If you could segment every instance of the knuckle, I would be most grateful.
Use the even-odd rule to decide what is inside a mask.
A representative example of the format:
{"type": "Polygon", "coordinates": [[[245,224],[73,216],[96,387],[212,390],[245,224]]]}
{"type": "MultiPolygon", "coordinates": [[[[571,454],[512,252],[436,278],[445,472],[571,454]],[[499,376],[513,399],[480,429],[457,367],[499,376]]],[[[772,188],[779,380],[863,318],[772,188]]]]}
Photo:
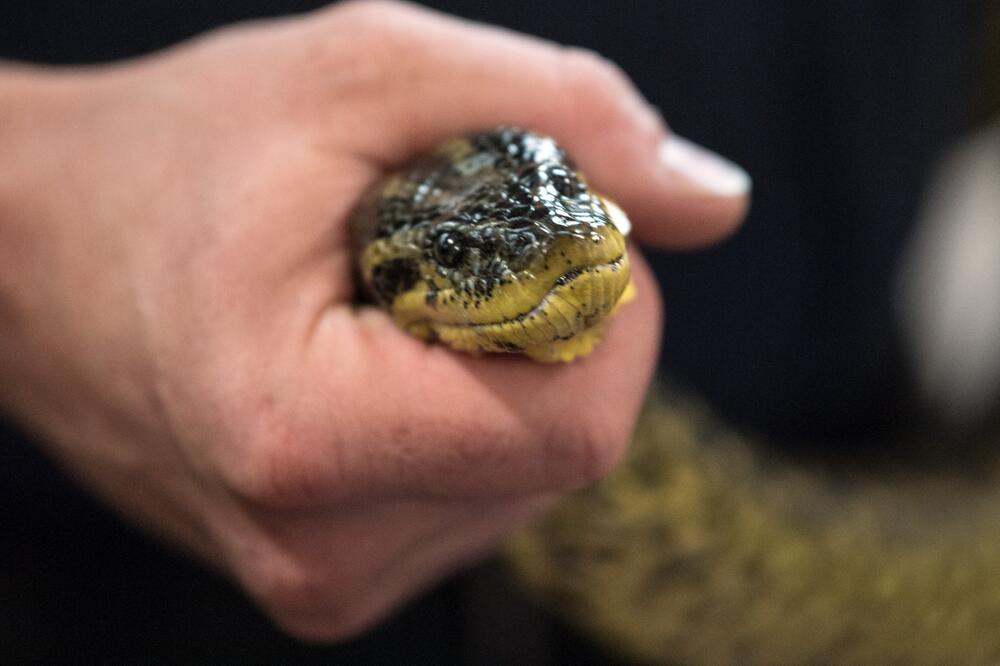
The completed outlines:
{"type": "Polygon", "coordinates": [[[596,52],[576,47],[564,47],[563,52],[561,72],[559,80],[562,90],[559,96],[564,105],[564,114],[578,118],[585,126],[616,129],[635,126],[638,94],[636,88],[621,68],[596,52]]]}
{"type": "Polygon", "coordinates": [[[251,504],[271,508],[299,508],[315,504],[330,486],[332,455],[321,464],[315,462],[314,448],[310,443],[274,427],[258,427],[254,432],[244,435],[244,440],[237,448],[241,453],[238,458],[222,466],[222,482],[238,497],[251,504]]]}
{"type": "Polygon", "coordinates": [[[370,621],[358,620],[348,614],[344,614],[334,611],[318,616],[271,616],[273,621],[288,635],[307,643],[323,644],[351,639],[369,628],[370,621]]]}
{"type": "Polygon", "coordinates": [[[403,49],[406,36],[386,25],[373,20],[370,15],[362,14],[358,16],[349,16],[337,26],[336,32],[332,35],[327,32],[319,32],[309,43],[309,48],[301,50],[302,66],[305,72],[315,71],[337,83],[343,79],[352,80],[357,70],[367,74],[380,73],[386,64],[403,49]]]}
{"type": "Polygon", "coordinates": [[[367,54],[384,53],[384,47],[413,41],[416,37],[407,25],[406,16],[418,10],[408,3],[391,0],[352,0],[338,5],[333,12],[340,34],[350,38],[352,42],[366,45],[367,54]]]}
{"type": "MultiPolygon", "coordinates": [[[[380,2],[352,2],[333,10],[329,27],[319,25],[307,47],[299,50],[301,60],[298,69],[313,74],[304,78],[312,94],[319,94],[322,99],[342,104],[349,100],[383,103],[393,90],[407,87],[423,54],[428,48],[427,40],[415,31],[408,28],[400,15],[404,3],[380,2]]],[[[328,117],[324,116],[322,122],[329,122],[328,117]]]]}
{"type": "Polygon", "coordinates": [[[273,557],[251,576],[250,584],[254,595],[268,611],[279,617],[286,618],[303,617],[320,611],[327,606],[327,600],[323,598],[323,590],[318,578],[311,570],[299,562],[289,558],[273,557]]]}
{"type": "Polygon", "coordinates": [[[359,581],[366,580],[365,573],[345,562],[318,567],[296,558],[272,544],[263,547],[270,554],[262,557],[243,573],[244,584],[250,594],[274,622],[288,634],[307,641],[327,641],[347,638],[363,630],[372,620],[364,610],[365,595],[359,581]]]}
{"type": "Polygon", "coordinates": [[[577,421],[570,426],[549,435],[547,467],[555,472],[553,485],[563,490],[579,488],[598,481],[612,471],[622,458],[628,444],[628,434],[601,419],[590,418],[577,421]]]}
{"type": "Polygon", "coordinates": [[[567,47],[564,51],[563,58],[564,80],[575,95],[593,100],[603,100],[608,103],[616,102],[624,91],[628,91],[633,87],[626,74],[613,62],[594,51],[577,47],[567,47]]]}
{"type": "Polygon", "coordinates": [[[585,484],[593,483],[603,478],[613,471],[621,461],[630,441],[629,431],[623,429],[607,426],[602,428],[597,428],[587,444],[583,480],[585,484]]]}
{"type": "Polygon", "coordinates": [[[337,4],[334,10],[342,17],[352,18],[365,21],[379,21],[403,11],[412,11],[413,5],[399,0],[349,0],[337,4]]]}

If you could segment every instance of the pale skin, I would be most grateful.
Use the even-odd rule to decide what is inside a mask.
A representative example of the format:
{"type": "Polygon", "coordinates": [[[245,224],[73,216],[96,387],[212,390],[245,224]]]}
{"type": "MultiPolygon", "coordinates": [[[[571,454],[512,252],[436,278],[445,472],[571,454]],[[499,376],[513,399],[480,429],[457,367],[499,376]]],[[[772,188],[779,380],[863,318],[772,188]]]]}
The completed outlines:
{"type": "Polygon", "coordinates": [[[48,453],[92,492],[133,520],[211,563],[238,583],[281,627],[301,638],[330,641],[356,634],[435,580],[490,550],[502,536],[541,511],[556,494],[596,480],[612,468],[625,449],[656,361],[661,315],[656,285],[637,250],[631,252],[639,298],[621,310],[595,354],[569,365],[542,365],[518,358],[462,355],[409,338],[378,310],[355,307],[345,218],[362,190],[393,165],[451,135],[501,124],[519,125],[552,135],[573,154],[595,187],[630,211],[636,239],[658,246],[696,247],[726,236],[744,215],[747,195],[711,193],[661,165],[656,153],[668,129],[617,68],[594,55],[395,3],[353,3],[303,17],[236,26],[141,60],[87,69],[0,68],[0,407],[36,434],[48,453]]]}

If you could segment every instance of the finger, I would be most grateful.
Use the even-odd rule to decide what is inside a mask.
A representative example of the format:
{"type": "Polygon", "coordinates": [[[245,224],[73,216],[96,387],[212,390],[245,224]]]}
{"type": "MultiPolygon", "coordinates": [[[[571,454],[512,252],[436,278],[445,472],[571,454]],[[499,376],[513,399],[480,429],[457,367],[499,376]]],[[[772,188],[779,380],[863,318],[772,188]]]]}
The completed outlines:
{"type": "Polygon", "coordinates": [[[638,295],[609,322],[603,341],[590,356],[567,364],[541,364],[510,356],[470,356],[416,340],[399,330],[383,313],[367,310],[359,317],[333,308],[317,329],[302,386],[331,388],[302,395],[316,404],[301,406],[309,413],[329,415],[316,423],[315,436],[298,436],[281,449],[284,459],[268,464],[271,479],[289,476],[274,470],[291,467],[316,474],[311,484],[292,474],[292,482],[279,482],[279,486],[312,488],[309,498],[330,502],[349,496],[456,497],[488,497],[556,491],[582,486],[606,474],[623,454],[655,364],[661,326],[658,293],[650,271],[635,249],[630,254],[638,295]],[[338,441],[324,446],[312,444],[325,434],[335,433],[338,441]]]}
{"type": "Polygon", "coordinates": [[[326,640],[353,635],[438,577],[483,554],[505,534],[552,506],[552,497],[530,497],[508,502],[425,502],[385,503],[307,512],[274,511],[260,515],[251,526],[254,558],[246,559],[247,529],[238,534],[231,559],[241,563],[237,572],[254,598],[286,629],[303,638],[326,640]]]}
{"type": "Polygon", "coordinates": [[[321,22],[325,38],[340,46],[332,46],[331,65],[354,67],[345,88],[333,86],[339,104],[347,99],[363,107],[357,122],[336,128],[341,139],[356,151],[390,167],[449,136],[503,124],[522,126],[550,135],[566,147],[598,190],[616,200],[635,218],[636,237],[641,241],[673,247],[706,244],[730,233],[746,213],[751,182],[745,171],[728,161],[670,133],[658,115],[619,68],[594,53],[450,17],[403,3],[353,3],[326,15],[337,21],[321,22]],[[355,66],[345,53],[363,43],[371,59],[355,66]]]}

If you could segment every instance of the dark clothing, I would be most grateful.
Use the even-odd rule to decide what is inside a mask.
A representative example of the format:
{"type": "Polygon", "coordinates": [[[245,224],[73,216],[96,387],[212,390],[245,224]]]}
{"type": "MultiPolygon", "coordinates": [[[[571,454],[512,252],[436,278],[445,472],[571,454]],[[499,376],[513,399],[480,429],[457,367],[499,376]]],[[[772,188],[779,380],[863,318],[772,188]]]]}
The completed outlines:
{"type": "MultiPolygon", "coordinates": [[[[891,427],[908,409],[907,383],[892,319],[892,272],[934,157],[969,123],[975,73],[971,56],[982,8],[970,0],[928,3],[846,0],[733,3],[722,0],[580,3],[519,0],[500,3],[453,0],[430,3],[443,10],[598,50],[622,65],[678,132],[731,157],[755,176],[754,205],[746,226],[735,238],[714,249],[693,254],[662,253],[653,258],[667,304],[662,369],[701,391],[730,419],[777,436],[844,437],[891,427]]],[[[426,663],[502,660],[524,650],[534,663],[596,657],[557,625],[543,623],[488,571],[452,580],[365,638],[339,648],[309,648],[281,636],[226,583],[135,533],[68,483],[12,429],[0,448],[0,557],[0,662],[40,659],[280,662],[321,660],[426,663]]],[[[304,1],[10,0],[0,4],[0,56],[59,63],[111,60],[152,50],[222,23],[248,17],[309,9],[321,3],[304,1]]]]}

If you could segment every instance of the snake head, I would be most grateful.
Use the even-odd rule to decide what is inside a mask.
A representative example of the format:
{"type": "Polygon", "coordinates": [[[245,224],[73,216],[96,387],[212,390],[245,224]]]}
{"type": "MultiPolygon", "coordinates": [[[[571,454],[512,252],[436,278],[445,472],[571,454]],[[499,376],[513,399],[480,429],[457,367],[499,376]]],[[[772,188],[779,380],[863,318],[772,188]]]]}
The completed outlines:
{"type": "Polygon", "coordinates": [[[403,327],[424,338],[436,338],[462,351],[523,352],[545,361],[588,353],[599,333],[599,326],[621,301],[630,282],[624,233],[628,220],[618,207],[591,191],[565,152],[550,138],[516,129],[503,128],[450,141],[384,180],[354,216],[361,276],[377,302],[389,310],[403,327]]]}

